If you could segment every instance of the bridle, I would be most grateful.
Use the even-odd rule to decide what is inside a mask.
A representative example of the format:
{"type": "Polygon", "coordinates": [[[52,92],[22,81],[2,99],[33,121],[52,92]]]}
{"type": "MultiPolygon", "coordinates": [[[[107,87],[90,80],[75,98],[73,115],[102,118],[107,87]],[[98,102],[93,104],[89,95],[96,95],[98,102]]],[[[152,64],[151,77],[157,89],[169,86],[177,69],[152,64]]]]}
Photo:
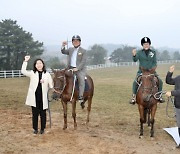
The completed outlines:
{"type": "MultiPolygon", "coordinates": [[[[152,94],[155,84],[155,83],[152,79],[151,85],[153,86],[149,87],[142,86],[144,85],[142,83],[141,85],[144,93],[144,90],[151,90],[151,94],[152,94]]],[[[153,80],[155,76],[155,74],[149,74],[147,75],[142,75],[141,78],[145,77],[147,79],[149,77],[153,76],[153,80]]],[[[142,81],[141,80],[141,82],[142,82],[142,81]]]]}
{"type": "MultiPolygon", "coordinates": [[[[62,75],[56,78],[59,79],[63,78],[63,84],[62,88],[57,86],[53,88],[55,89],[55,93],[60,94],[60,96],[61,96],[66,86],[66,81],[65,83],[66,79],[65,81],[65,75],[62,75]]],[[[73,75],[73,69],[69,69],[68,72],[71,71],[73,75]]]]}
{"type": "Polygon", "coordinates": [[[60,94],[61,97],[62,92],[63,92],[66,85],[65,80],[65,75],[62,75],[56,78],[59,79],[63,78],[64,85],[63,85],[61,89],[60,85],[58,88],[58,86],[54,87],[55,91],[55,93],[60,94]]]}

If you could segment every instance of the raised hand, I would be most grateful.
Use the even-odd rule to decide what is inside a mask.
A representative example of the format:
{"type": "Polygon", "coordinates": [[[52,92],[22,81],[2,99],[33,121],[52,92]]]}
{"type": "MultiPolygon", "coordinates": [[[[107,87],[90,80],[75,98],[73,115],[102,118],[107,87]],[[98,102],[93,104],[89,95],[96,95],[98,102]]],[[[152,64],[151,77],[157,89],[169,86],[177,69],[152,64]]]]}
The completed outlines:
{"type": "Polygon", "coordinates": [[[136,49],[133,49],[132,52],[133,56],[137,55],[136,54],[136,49]]]}
{"type": "Polygon", "coordinates": [[[165,95],[168,97],[172,96],[171,95],[171,92],[169,91],[168,93],[167,91],[165,95]]]}
{"type": "Polygon", "coordinates": [[[66,46],[67,45],[67,41],[63,41],[62,44],[62,46],[66,46]]]}
{"type": "Polygon", "coordinates": [[[169,68],[169,72],[172,72],[170,73],[174,72],[175,68],[175,66],[173,65],[169,68]]]}
{"type": "Polygon", "coordinates": [[[28,62],[30,58],[30,55],[26,55],[28,56],[25,56],[24,60],[25,58],[25,62],[28,62]]]}

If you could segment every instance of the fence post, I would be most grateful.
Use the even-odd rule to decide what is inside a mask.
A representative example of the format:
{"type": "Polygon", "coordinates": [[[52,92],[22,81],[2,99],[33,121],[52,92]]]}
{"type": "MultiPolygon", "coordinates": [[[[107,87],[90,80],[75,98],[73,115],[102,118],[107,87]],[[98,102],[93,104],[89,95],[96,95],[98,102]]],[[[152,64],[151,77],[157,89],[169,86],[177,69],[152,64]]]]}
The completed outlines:
{"type": "Polygon", "coordinates": [[[21,77],[21,71],[20,69],[18,75],[19,73],[19,77],[21,77]]]}
{"type": "Polygon", "coordinates": [[[12,69],[12,76],[10,77],[14,78],[14,71],[12,69]]]}
{"type": "Polygon", "coordinates": [[[4,71],[4,78],[6,78],[6,71],[4,71]]]}

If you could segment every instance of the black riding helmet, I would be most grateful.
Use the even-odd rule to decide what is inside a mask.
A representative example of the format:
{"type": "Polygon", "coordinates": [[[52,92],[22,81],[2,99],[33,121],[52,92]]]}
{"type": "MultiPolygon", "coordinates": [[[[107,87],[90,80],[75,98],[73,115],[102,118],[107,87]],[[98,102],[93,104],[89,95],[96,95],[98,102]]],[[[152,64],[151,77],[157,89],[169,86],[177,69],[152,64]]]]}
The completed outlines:
{"type": "Polygon", "coordinates": [[[149,43],[150,46],[151,44],[151,40],[147,37],[143,37],[141,40],[141,45],[143,46],[144,43],[149,43]]]}
{"type": "Polygon", "coordinates": [[[75,35],[72,37],[72,41],[75,40],[77,40],[81,41],[81,39],[79,35],[75,35]]]}

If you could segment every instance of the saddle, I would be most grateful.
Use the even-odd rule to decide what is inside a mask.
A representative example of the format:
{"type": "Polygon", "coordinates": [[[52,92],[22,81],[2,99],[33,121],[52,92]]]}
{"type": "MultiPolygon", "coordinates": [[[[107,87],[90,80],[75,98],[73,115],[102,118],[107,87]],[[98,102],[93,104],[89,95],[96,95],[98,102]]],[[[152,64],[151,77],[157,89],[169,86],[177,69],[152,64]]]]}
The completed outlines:
{"type": "MultiPolygon", "coordinates": [[[[85,76],[84,82],[85,80],[85,87],[84,91],[89,91],[89,86],[87,81],[87,77],[85,76]]],[[[76,77],[75,88],[77,90],[79,90],[79,86],[78,79],[76,77]]]]}

